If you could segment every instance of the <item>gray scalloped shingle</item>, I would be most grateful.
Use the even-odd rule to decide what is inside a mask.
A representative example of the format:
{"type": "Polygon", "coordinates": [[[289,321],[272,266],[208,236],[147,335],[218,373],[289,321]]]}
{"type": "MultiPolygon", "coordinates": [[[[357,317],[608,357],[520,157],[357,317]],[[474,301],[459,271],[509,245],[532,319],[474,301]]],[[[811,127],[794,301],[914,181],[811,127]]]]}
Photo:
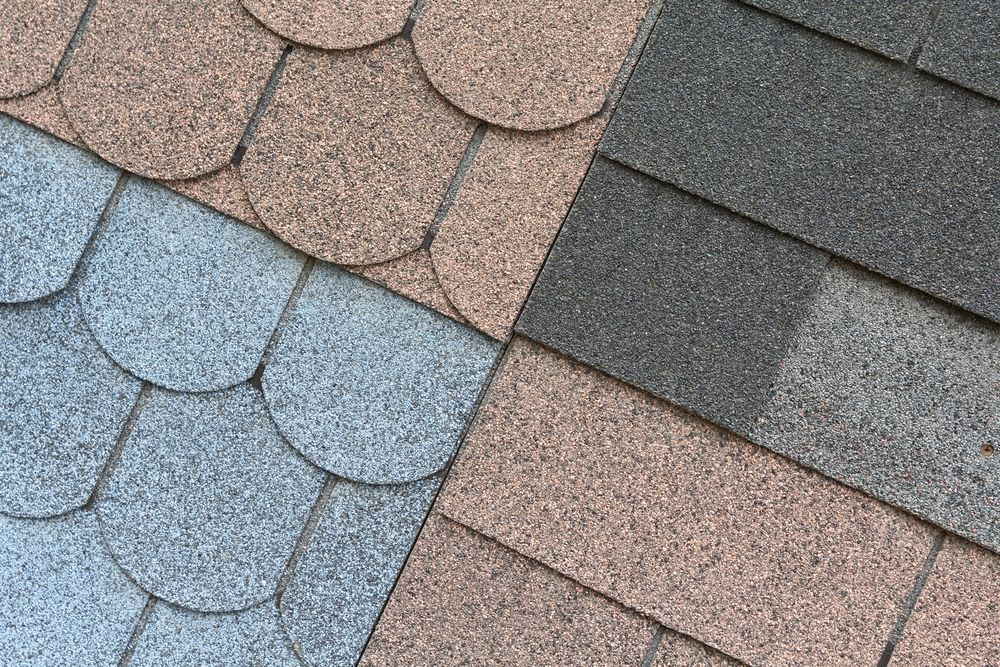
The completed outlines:
{"type": "Polygon", "coordinates": [[[66,286],[97,223],[100,214],[116,183],[118,170],[92,155],[0,113],[0,302],[22,302],[43,297],[66,286]]]}
{"type": "Polygon", "coordinates": [[[96,505],[104,537],[119,564],[143,587],[166,601],[204,611],[230,611],[246,608],[272,595],[323,482],[323,474],[290,449],[272,425],[259,392],[245,384],[224,391],[204,394],[180,394],[156,389],[150,395],[96,505]]]}
{"type": "Polygon", "coordinates": [[[1000,327],[857,268],[833,263],[821,283],[811,313],[800,326],[752,438],[771,449],[992,548],[1000,551],[1000,466],[995,458],[983,456],[982,447],[1000,442],[1000,327]]]}
{"type": "Polygon", "coordinates": [[[114,563],[101,543],[96,521],[90,512],[76,512],[56,518],[42,521],[0,517],[0,664],[21,667],[113,667],[117,664],[147,597],[114,563]]]}
{"type": "Polygon", "coordinates": [[[918,62],[920,67],[957,83],[1000,100],[1000,5],[994,0],[948,0],[943,5],[918,62]]]}
{"type": "Polygon", "coordinates": [[[1000,203],[1000,105],[935,78],[734,1],[669,2],[635,71],[600,149],[613,158],[799,238],[994,320],[1000,322],[1000,239],[996,221],[1000,203]]]}
{"type": "Polygon", "coordinates": [[[309,663],[329,667],[350,667],[355,664],[427,512],[440,482],[440,477],[436,476],[403,485],[375,486],[345,481],[338,483],[289,585],[282,598],[281,608],[282,620],[298,650],[309,663]]]}
{"type": "Polygon", "coordinates": [[[100,349],[82,319],[74,295],[64,292],[33,303],[0,306],[0,512],[12,515],[37,517],[52,516],[83,505],[87,500],[139,393],[141,383],[113,364],[100,349]]]}
{"type": "Polygon", "coordinates": [[[450,457],[490,369],[499,346],[481,334],[391,292],[327,264],[316,265],[278,341],[263,376],[263,389],[273,418],[288,441],[314,463],[338,475],[366,483],[396,483],[420,479],[441,469],[450,457]]]}
{"type": "Polygon", "coordinates": [[[304,263],[302,256],[265,233],[240,223],[151,182],[131,179],[84,262],[79,293],[87,321],[103,348],[120,364],[146,380],[169,388],[188,391],[208,391],[232,386],[252,376],[304,263]]]}

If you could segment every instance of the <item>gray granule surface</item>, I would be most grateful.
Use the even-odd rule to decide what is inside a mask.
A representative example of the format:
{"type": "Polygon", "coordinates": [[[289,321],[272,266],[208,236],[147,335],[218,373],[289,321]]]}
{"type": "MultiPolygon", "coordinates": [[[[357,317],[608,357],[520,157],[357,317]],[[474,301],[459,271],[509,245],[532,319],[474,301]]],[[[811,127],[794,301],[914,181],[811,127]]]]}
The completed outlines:
{"type": "Polygon", "coordinates": [[[1000,6],[993,0],[949,0],[943,4],[927,43],[923,49],[918,64],[921,68],[1000,100],[1000,6]]]}
{"type": "Polygon", "coordinates": [[[301,663],[287,646],[274,603],[270,600],[240,613],[209,614],[184,610],[159,601],[137,642],[129,667],[301,667],[301,663]]]}
{"type": "Polygon", "coordinates": [[[85,504],[140,390],[140,382],[113,364],[103,353],[84,324],[74,296],[65,292],[34,303],[0,306],[0,512],[12,515],[37,517],[52,516],[85,504]]]}
{"type": "Polygon", "coordinates": [[[109,667],[117,664],[147,598],[115,565],[101,543],[95,519],[91,513],[75,512],[59,518],[45,521],[11,519],[0,515],[0,664],[12,667],[109,667]]]}
{"type": "Polygon", "coordinates": [[[440,482],[440,477],[436,476],[404,485],[376,486],[343,481],[338,484],[291,582],[282,599],[282,619],[294,644],[309,664],[327,667],[351,667],[355,664],[422,523],[440,482]]]}
{"type": "Polygon", "coordinates": [[[1000,207],[1000,105],[934,77],[738,3],[722,0],[668,3],[601,146],[608,155],[733,210],[996,321],[1000,319],[1000,238],[995,217],[1000,207]]]}
{"type": "Polygon", "coordinates": [[[798,332],[752,439],[769,448],[996,550],[1000,550],[1000,457],[988,454],[1000,443],[1000,327],[853,267],[833,263],[823,280],[812,312],[798,332]]]}
{"type": "Polygon", "coordinates": [[[97,223],[100,214],[117,180],[118,170],[94,156],[0,113],[0,302],[23,302],[45,296],[65,287],[97,223]]]}
{"type": "Polygon", "coordinates": [[[232,611],[246,608],[271,597],[324,480],[323,474],[286,445],[270,422],[260,393],[246,384],[212,394],[182,394],[154,389],[96,504],[103,534],[117,562],[145,589],[170,602],[201,611],[232,611]]]}
{"type": "Polygon", "coordinates": [[[238,222],[147,181],[131,180],[83,263],[83,277],[78,291],[88,324],[104,349],[121,365],[146,380],[175,390],[204,391],[233,386],[252,377],[301,269],[303,257],[265,233],[238,222]]]}
{"type": "Polygon", "coordinates": [[[288,441],[314,463],[342,477],[370,483],[398,483],[422,478],[443,468],[452,453],[500,346],[478,332],[373,284],[326,264],[316,265],[282,333],[263,376],[263,389],[273,418],[288,441]]]}
{"type": "Polygon", "coordinates": [[[532,293],[516,329],[535,340],[695,412],[739,433],[748,432],[759,412],[799,315],[807,308],[809,293],[827,260],[826,254],[763,226],[727,212],[619,164],[600,158],[593,166],[532,293]]]}

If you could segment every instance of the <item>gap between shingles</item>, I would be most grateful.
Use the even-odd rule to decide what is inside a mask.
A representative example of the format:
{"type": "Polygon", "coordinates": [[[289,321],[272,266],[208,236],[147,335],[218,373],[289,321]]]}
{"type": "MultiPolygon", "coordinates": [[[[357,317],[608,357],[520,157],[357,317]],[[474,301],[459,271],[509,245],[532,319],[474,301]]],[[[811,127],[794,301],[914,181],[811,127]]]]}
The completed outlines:
{"type": "Polygon", "coordinates": [[[338,478],[327,472],[323,486],[312,506],[306,521],[297,539],[276,587],[275,598],[275,605],[280,608],[283,595],[291,581],[297,566],[308,547],[317,527],[319,521],[329,504],[334,489],[338,483],[338,478]]]}
{"type": "Polygon", "coordinates": [[[289,57],[295,47],[289,43],[283,50],[273,67],[266,84],[259,97],[254,110],[237,145],[231,160],[232,165],[239,166],[259,126],[261,120],[274,95],[281,78],[289,57]]]}
{"type": "Polygon", "coordinates": [[[284,306],[273,331],[266,345],[260,361],[256,370],[248,381],[249,384],[259,390],[263,389],[261,384],[264,371],[272,356],[274,349],[281,337],[284,328],[299,299],[317,260],[313,257],[307,256],[300,271],[295,284],[284,306]]]}
{"type": "Polygon", "coordinates": [[[661,624],[658,625],[652,638],[642,659],[639,667],[651,667],[651,666],[666,632],[666,627],[661,624]]]}
{"type": "Polygon", "coordinates": [[[121,429],[111,452],[103,467],[83,509],[89,509],[93,507],[120,459],[124,446],[130,436],[141,413],[151,394],[152,386],[149,382],[143,382],[135,401],[121,429]]]}
{"type": "Polygon", "coordinates": [[[924,24],[922,27],[914,48],[911,54],[907,60],[907,64],[912,68],[916,68],[920,57],[930,37],[932,31],[936,23],[943,5],[943,0],[935,0],[929,11],[924,24]]]}
{"type": "Polygon", "coordinates": [[[95,10],[96,6],[97,0],[89,0],[89,1],[83,12],[71,38],[65,49],[53,75],[53,79],[56,83],[62,78],[72,58],[73,54],[78,47],[84,33],[95,10]]]}
{"type": "Polygon", "coordinates": [[[479,123],[476,128],[466,147],[462,157],[449,184],[444,197],[431,223],[428,228],[420,247],[424,250],[428,250],[437,234],[440,226],[446,217],[460,190],[465,178],[472,166],[487,130],[487,124],[479,123]]]}
{"type": "Polygon", "coordinates": [[[411,40],[412,31],[423,10],[427,0],[416,0],[414,3],[401,31],[400,36],[404,39],[411,40]]]}
{"type": "Polygon", "coordinates": [[[139,640],[146,627],[158,601],[154,596],[149,595],[145,604],[139,616],[136,621],[131,634],[124,650],[118,662],[118,667],[127,667],[130,663],[139,640]]]}

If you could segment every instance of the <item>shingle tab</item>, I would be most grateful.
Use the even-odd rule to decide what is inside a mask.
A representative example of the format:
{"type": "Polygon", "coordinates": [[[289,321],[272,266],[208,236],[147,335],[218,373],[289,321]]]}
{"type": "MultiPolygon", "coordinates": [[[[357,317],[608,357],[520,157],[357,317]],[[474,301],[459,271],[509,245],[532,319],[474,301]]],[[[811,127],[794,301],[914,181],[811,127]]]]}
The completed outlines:
{"type": "Polygon", "coordinates": [[[228,611],[248,608],[272,595],[323,482],[323,474],[290,449],[271,423],[259,392],[245,384],[229,390],[206,394],[181,394],[154,389],[144,407],[96,504],[104,537],[119,564],[144,588],[167,601],[203,611],[228,611]]]}
{"type": "Polygon", "coordinates": [[[98,221],[99,216],[117,180],[119,171],[90,154],[10,118],[0,114],[0,268],[0,302],[18,302],[41,298],[66,286],[98,221]]]}
{"type": "Polygon", "coordinates": [[[5,0],[0,7],[0,62],[3,66],[0,70],[0,97],[9,97],[28,94],[46,85],[52,78],[67,46],[87,5],[87,0],[5,0]]]}
{"type": "Polygon", "coordinates": [[[402,29],[413,5],[413,0],[285,0],[279,3],[268,0],[242,0],[243,5],[265,25],[282,36],[300,43],[324,49],[352,49],[370,45],[398,34],[402,29]]]}
{"type": "Polygon", "coordinates": [[[84,323],[74,296],[65,292],[35,303],[0,306],[0,512],[20,516],[52,516],[83,505],[94,487],[139,392],[141,383],[117,367],[103,354],[84,323]]]}
{"type": "Polygon", "coordinates": [[[311,274],[266,367],[262,383],[271,413],[283,435],[311,461],[340,476],[369,483],[395,483],[420,479],[441,469],[450,457],[492,364],[499,346],[481,334],[373,284],[327,264],[318,264],[311,274]]]}
{"type": "Polygon", "coordinates": [[[305,552],[281,601],[282,620],[298,651],[308,663],[330,667],[354,667],[440,484],[439,476],[403,485],[374,486],[343,481],[338,482],[305,552]]]}
{"type": "Polygon", "coordinates": [[[763,226],[730,213],[613,162],[599,159],[592,169],[540,275],[517,328],[527,336],[690,409],[737,432],[746,433],[752,427],[791,335],[797,316],[805,310],[810,291],[828,258],[824,253],[763,226]]]}
{"type": "Polygon", "coordinates": [[[88,512],[76,512],[45,521],[13,519],[0,515],[0,664],[12,666],[81,667],[109,667],[117,664],[147,597],[113,562],[101,542],[95,518],[88,512]]]}
{"type": "Polygon", "coordinates": [[[252,376],[301,270],[304,258],[266,234],[236,222],[148,181],[130,180],[85,260],[79,294],[87,321],[101,345],[118,363],[146,380],[177,390],[204,391],[232,386],[252,376]]]}
{"type": "Polygon", "coordinates": [[[1000,320],[1000,239],[995,216],[1000,207],[1000,104],[937,79],[730,0],[669,3],[638,66],[601,148],[617,159],[724,206],[994,320],[1000,320]]]}
{"type": "Polygon", "coordinates": [[[690,638],[671,631],[666,630],[650,667],[740,667],[741,663],[690,638]]]}
{"type": "Polygon", "coordinates": [[[1000,99],[1000,17],[1000,6],[993,0],[949,0],[942,4],[940,12],[917,64],[922,68],[997,99],[1000,99]]]}

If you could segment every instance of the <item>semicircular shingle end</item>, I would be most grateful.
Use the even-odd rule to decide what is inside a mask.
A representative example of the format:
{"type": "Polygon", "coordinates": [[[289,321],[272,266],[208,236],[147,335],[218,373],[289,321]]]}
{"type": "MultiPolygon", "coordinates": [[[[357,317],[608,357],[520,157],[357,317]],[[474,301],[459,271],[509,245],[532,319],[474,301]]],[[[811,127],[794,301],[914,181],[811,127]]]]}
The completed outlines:
{"type": "Polygon", "coordinates": [[[352,49],[368,46],[395,36],[402,31],[412,5],[412,0],[288,0],[278,3],[267,0],[241,0],[244,7],[269,29],[285,38],[304,45],[323,49],[336,50],[352,49]]]}
{"type": "Polygon", "coordinates": [[[451,456],[497,353],[498,345],[477,332],[392,292],[324,263],[315,268],[291,314],[265,370],[262,385],[272,418],[288,441],[308,459],[338,476],[371,484],[393,484],[417,480],[441,470],[451,456]]]}
{"type": "Polygon", "coordinates": [[[321,259],[345,265],[368,265],[395,259],[420,248],[476,126],[475,120],[454,108],[438,95],[423,76],[409,43],[399,39],[368,49],[338,53],[296,50],[289,58],[276,92],[239,167],[251,204],[267,228],[294,247],[321,259]]]}
{"type": "Polygon", "coordinates": [[[87,322],[103,349],[119,364],[143,379],[167,388],[184,391],[211,391],[233,386],[252,377],[301,270],[304,257],[272,237],[148,181],[129,180],[82,265],[77,289],[87,322]]]}
{"type": "Polygon", "coordinates": [[[272,423],[259,392],[245,383],[229,390],[204,394],[187,394],[153,390],[142,409],[115,466],[95,503],[103,536],[117,562],[141,586],[159,598],[190,609],[209,612],[240,611],[272,597],[326,476],[288,447],[272,423]]]}
{"type": "Polygon", "coordinates": [[[59,95],[72,125],[87,146],[108,161],[140,175],[160,179],[191,178],[220,169],[229,163],[285,42],[259,24],[244,10],[239,0],[187,3],[126,0],[102,0],[97,6],[59,86],[59,95]]]}
{"type": "Polygon", "coordinates": [[[352,272],[432,309],[458,322],[466,323],[465,318],[450,300],[434,269],[430,251],[423,248],[388,262],[357,267],[346,267],[352,272]]]}
{"type": "Polygon", "coordinates": [[[646,10],[647,0],[616,2],[589,0],[569,3],[556,0],[514,3],[479,0],[427,0],[411,34],[418,59],[428,79],[448,101],[472,116],[506,128],[531,131],[561,128],[600,112],[646,10]]]}
{"type": "Polygon", "coordinates": [[[0,60],[4,65],[0,72],[0,98],[8,98],[30,94],[45,86],[51,81],[87,5],[87,0],[5,0],[0,7],[0,60]]]}

